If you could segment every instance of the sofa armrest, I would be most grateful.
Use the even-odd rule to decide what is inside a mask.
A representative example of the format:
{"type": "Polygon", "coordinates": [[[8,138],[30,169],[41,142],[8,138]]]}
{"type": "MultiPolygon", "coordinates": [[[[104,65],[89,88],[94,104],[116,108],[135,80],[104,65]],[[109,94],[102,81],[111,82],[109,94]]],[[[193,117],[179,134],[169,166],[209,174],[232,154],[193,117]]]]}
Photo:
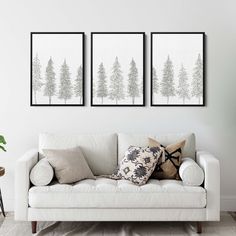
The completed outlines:
{"type": "Polygon", "coordinates": [[[30,171],[34,165],[38,162],[38,150],[36,149],[32,149],[25,153],[22,157],[18,159],[16,163],[15,176],[15,220],[21,220],[26,221],[28,217],[28,192],[30,185],[30,181],[29,177],[30,171]]]}
{"type": "Polygon", "coordinates": [[[201,166],[204,171],[205,174],[204,187],[206,189],[207,195],[206,216],[207,220],[212,221],[219,221],[220,219],[220,169],[219,160],[211,154],[207,152],[203,151],[198,151],[196,154],[196,159],[197,163],[201,166]]]}

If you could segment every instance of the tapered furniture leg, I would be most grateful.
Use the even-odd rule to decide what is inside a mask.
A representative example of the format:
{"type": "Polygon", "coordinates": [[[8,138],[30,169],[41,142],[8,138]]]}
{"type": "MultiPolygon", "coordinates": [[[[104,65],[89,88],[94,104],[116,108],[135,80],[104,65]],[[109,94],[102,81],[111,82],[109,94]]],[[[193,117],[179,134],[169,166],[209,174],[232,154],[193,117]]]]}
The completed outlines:
{"type": "Polygon", "coordinates": [[[200,234],[202,233],[202,223],[201,222],[197,222],[197,233],[200,234]]]}
{"type": "Polygon", "coordinates": [[[37,221],[32,221],[31,224],[32,228],[32,232],[33,234],[37,232],[37,221]]]}
{"type": "Polygon", "coordinates": [[[1,191],[1,188],[0,190],[0,205],[3,216],[5,217],[5,214],[3,202],[1,191]]]}

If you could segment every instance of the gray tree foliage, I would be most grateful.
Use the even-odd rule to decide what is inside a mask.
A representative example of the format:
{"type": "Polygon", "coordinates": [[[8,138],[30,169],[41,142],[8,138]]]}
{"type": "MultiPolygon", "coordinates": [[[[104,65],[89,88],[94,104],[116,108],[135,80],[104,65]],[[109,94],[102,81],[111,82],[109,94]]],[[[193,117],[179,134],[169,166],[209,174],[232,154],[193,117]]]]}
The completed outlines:
{"type": "Polygon", "coordinates": [[[97,94],[96,89],[96,84],[93,80],[92,85],[92,89],[93,97],[96,97],[96,92],[97,94]]]}
{"type": "Polygon", "coordinates": [[[175,96],[174,78],[174,75],[173,64],[168,54],[168,57],[164,65],[163,73],[163,77],[161,83],[161,92],[162,96],[166,97],[167,99],[167,104],[169,103],[169,99],[171,96],[175,96]]]}
{"type": "Polygon", "coordinates": [[[153,93],[157,94],[159,90],[159,86],[157,74],[156,69],[154,66],[152,69],[152,75],[153,89],[153,93]]]}
{"type": "Polygon", "coordinates": [[[140,90],[140,94],[144,94],[143,87],[144,89],[144,82],[143,77],[141,77],[140,86],[139,84],[140,89],[138,90],[140,90]]]}
{"type": "Polygon", "coordinates": [[[185,104],[185,100],[190,98],[189,95],[189,86],[187,73],[183,65],[181,65],[181,69],[180,69],[178,77],[179,79],[177,93],[179,97],[179,98],[183,99],[183,104],[185,104]]]}
{"type": "Polygon", "coordinates": [[[80,69],[78,69],[76,78],[74,88],[74,92],[75,96],[80,98],[80,104],[82,104],[83,90],[83,68],[81,64],[79,68],[80,69]]]}
{"type": "Polygon", "coordinates": [[[130,70],[128,76],[128,94],[132,99],[132,104],[136,103],[135,102],[135,97],[139,97],[140,96],[139,92],[138,77],[138,69],[137,69],[135,61],[134,62],[133,58],[130,64],[130,70]]]}
{"type": "Polygon", "coordinates": [[[64,62],[61,67],[60,79],[59,92],[59,99],[64,99],[64,103],[66,104],[67,100],[71,98],[73,94],[72,89],[73,89],[72,87],[70,75],[69,68],[66,62],[66,60],[64,60],[64,62]]]}
{"type": "Polygon", "coordinates": [[[38,93],[41,89],[41,88],[43,85],[41,74],[41,66],[40,61],[38,57],[38,54],[36,54],[36,55],[33,59],[33,65],[32,78],[33,76],[32,81],[32,85],[34,97],[34,103],[37,104],[37,91],[38,93]]]}
{"type": "Polygon", "coordinates": [[[192,96],[198,98],[198,101],[200,105],[201,98],[203,97],[203,64],[200,53],[199,55],[198,53],[198,57],[196,61],[193,73],[192,86],[192,96]]]}
{"type": "Polygon", "coordinates": [[[49,104],[51,104],[52,98],[56,93],[56,86],[55,79],[56,81],[55,74],[53,64],[52,58],[50,58],[47,65],[46,70],[45,79],[46,81],[44,89],[44,96],[48,96],[49,100],[49,104]]]}
{"type": "Polygon", "coordinates": [[[97,93],[97,97],[101,98],[101,104],[103,104],[103,98],[107,97],[108,95],[108,91],[106,77],[105,69],[103,65],[103,64],[102,62],[99,66],[98,72],[97,93]]]}
{"type": "Polygon", "coordinates": [[[116,104],[118,104],[118,101],[125,98],[124,91],[124,89],[123,78],[120,64],[118,60],[118,57],[116,57],[112,69],[112,75],[110,79],[110,90],[109,97],[111,100],[115,100],[116,104]]]}

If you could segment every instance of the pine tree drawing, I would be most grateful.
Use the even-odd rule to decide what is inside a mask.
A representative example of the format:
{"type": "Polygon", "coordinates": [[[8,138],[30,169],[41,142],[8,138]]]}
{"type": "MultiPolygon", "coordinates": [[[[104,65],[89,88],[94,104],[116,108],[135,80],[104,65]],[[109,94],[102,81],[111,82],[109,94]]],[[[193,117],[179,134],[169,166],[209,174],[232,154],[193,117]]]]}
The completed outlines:
{"type": "Polygon", "coordinates": [[[92,85],[92,91],[93,97],[96,97],[96,84],[93,80],[92,85]]]}
{"type": "Polygon", "coordinates": [[[74,87],[74,93],[76,97],[79,97],[80,101],[79,99],[79,104],[82,104],[83,90],[83,69],[82,65],[81,65],[78,70],[77,73],[77,74],[74,87]]]}
{"type": "Polygon", "coordinates": [[[144,81],[142,76],[141,81],[139,87],[140,87],[139,92],[140,90],[140,94],[144,94],[143,87],[144,89],[144,81]]]}
{"type": "Polygon", "coordinates": [[[138,77],[138,69],[137,69],[135,61],[134,62],[133,58],[130,64],[130,70],[128,76],[128,94],[130,98],[131,96],[132,100],[132,104],[136,103],[135,102],[135,97],[139,97],[140,96],[139,94],[138,77]]]}
{"type": "Polygon", "coordinates": [[[110,79],[110,90],[109,97],[111,100],[115,100],[116,104],[118,104],[118,101],[125,98],[124,91],[124,89],[123,78],[120,64],[118,60],[118,57],[116,57],[112,69],[112,75],[110,79]]]}
{"type": "Polygon", "coordinates": [[[38,57],[38,54],[36,54],[36,55],[33,59],[33,67],[32,84],[34,99],[34,103],[37,104],[37,92],[39,92],[40,91],[42,86],[43,86],[41,75],[41,66],[40,61],[38,57]]]}
{"type": "Polygon", "coordinates": [[[97,97],[101,98],[101,104],[103,104],[103,98],[107,97],[108,96],[108,92],[107,85],[105,69],[103,65],[103,64],[102,62],[99,66],[98,72],[97,93],[97,97]]]}
{"type": "Polygon", "coordinates": [[[56,93],[56,86],[55,79],[56,81],[55,74],[53,64],[52,58],[50,58],[47,65],[46,70],[45,79],[46,81],[44,89],[44,96],[48,96],[49,100],[49,104],[51,104],[52,100],[52,95],[53,97],[56,93]]]}
{"type": "Polygon", "coordinates": [[[169,104],[169,99],[171,96],[175,96],[174,79],[173,63],[172,62],[170,59],[169,54],[168,57],[164,65],[163,73],[163,77],[161,83],[161,92],[162,96],[166,97],[167,99],[167,104],[169,104]]]}
{"type": "Polygon", "coordinates": [[[59,92],[59,99],[64,99],[64,103],[66,104],[68,99],[71,99],[73,93],[72,92],[72,87],[70,75],[69,68],[66,62],[66,60],[64,60],[64,62],[62,66],[61,67],[60,79],[59,92]]]}
{"type": "Polygon", "coordinates": [[[203,96],[203,64],[200,53],[199,55],[198,53],[198,57],[196,61],[193,74],[192,84],[192,96],[198,98],[198,102],[200,105],[201,99],[203,96]]]}
{"type": "Polygon", "coordinates": [[[153,89],[153,93],[156,94],[158,93],[159,87],[158,79],[155,67],[153,67],[152,70],[152,75],[153,89]]]}
{"type": "Polygon", "coordinates": [[[181,70],[180,68],[179,75],[178,74],[179,81],[178,86],[177,93],[179,97],[179,98],[183,99],[183,104],[185,104],[185,100],[190,98],[189,95],[189,89],[188,78],[187,73],[183,65],[181,65],[181,70]]]}

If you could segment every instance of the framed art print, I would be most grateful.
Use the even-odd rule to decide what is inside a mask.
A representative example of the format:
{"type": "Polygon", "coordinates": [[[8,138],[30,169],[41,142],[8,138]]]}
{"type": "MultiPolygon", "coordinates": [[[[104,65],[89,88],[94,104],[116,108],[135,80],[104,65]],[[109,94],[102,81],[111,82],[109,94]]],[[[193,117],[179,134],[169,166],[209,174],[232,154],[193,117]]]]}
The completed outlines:
{"type": "Polygon", "coordinates": [[[144,106],[145,104],[145,33],[135,32],[129,33],[127,32],[123,33],[119,32],[105,33],[91,33],[91,106],[144,106]]]}
{"type": "Polygon", "coordinates": [[[160,32],[162,33],[151,33],[151,106],[205,106],[205,48],[205,33],[201,32],[182,32],[166,33],[160,32]]]}
{"type": "Polygon", "coordinates": [[[84,33],[80,32],[32,32],[31,35],[31,98],[30,96],[31,106],[83,106],[84,104],[84,33]]]}

